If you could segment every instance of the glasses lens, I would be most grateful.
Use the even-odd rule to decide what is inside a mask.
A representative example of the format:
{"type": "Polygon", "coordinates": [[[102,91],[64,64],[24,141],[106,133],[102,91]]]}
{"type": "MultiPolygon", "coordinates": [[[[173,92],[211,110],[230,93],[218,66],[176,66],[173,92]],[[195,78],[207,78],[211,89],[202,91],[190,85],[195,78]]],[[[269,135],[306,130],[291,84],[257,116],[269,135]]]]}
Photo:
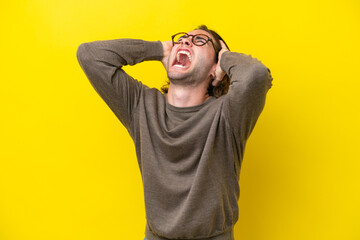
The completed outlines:
{"type": "Polygon", "coordinates": [[[174,41],[175,43],[179,43],[184,39],[188,37],[188,35],[184,33],[180,33],[174,36],[174,41]]]}
{"type": "Polygon", "coordinates": [[[207,36],[202,34],[197,34],[199,35],[194,35],[193,38],[193,43],[196,45],[201,46],[207,43],[208,39],[208,37],[207,36]]]}
{"type": "MultiPolygon", "coordinates": [[[[195,45],[200,46],[205,45],[209,40],[208,36],[207,36],[203,34],[197,34],[195,35],[190,35],[192,39],[192,41],[195,45]]],[[[173,40],[175,44],[176,43],[180,43],[185,39],[189,37],[189,35],[185,33],[180,33],[175,35],[173,40]]]]}

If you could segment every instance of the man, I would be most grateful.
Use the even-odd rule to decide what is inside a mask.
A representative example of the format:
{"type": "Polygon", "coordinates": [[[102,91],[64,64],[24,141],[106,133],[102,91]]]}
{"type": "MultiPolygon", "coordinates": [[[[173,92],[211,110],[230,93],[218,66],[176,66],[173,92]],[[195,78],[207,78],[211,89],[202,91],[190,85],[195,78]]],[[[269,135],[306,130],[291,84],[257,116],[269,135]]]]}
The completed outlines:
{"type": "Polygon", "coordinates": [[[133,139],[143,182],[147,224],[144,234],[148,240],[184,239],[198,239],[227,240],[234,239],[233,228],[238,219],[239,175],[246,142],[264,106],[266,94],[272,85],[272,78],[269,70],[259,61],[247,55],[229,51],[225,43],[218,34],[203,25],[191,32],[174,35],[172,41],[160,42],[126,39],[99,41],[81,44],[78,49],[77,56],[81,66],[92,85],[126,128],[133,139]],[[167,71],[169,85],[163,88],[164,93],[146,86],[125,73],[121,66],[136,64],[148,60],[160,60],[167,71]]]}

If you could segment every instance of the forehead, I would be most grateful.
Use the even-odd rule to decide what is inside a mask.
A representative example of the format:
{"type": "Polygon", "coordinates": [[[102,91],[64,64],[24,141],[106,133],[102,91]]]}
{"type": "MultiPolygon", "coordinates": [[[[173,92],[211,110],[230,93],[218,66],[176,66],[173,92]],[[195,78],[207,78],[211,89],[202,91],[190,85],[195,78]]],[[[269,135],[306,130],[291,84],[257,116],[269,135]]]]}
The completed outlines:
{"type": "Polygon", "coordinates": [[[187,33],[190,34],[203,34],[211,38],[213,37],[209,34],[209,33],[204,30],[196,29],[198,30],[194,30],[187,33]]]}

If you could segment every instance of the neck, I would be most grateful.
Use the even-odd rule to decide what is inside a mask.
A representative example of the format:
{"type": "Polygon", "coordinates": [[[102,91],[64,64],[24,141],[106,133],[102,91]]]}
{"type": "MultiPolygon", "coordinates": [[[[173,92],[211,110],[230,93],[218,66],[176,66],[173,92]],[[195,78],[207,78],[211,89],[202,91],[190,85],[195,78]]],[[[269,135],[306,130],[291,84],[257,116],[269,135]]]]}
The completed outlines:
{"type": "Polygon", "coordinates": [[[176,107],[189,107],[198,105],[206,101],[209,97],[208,92],[207,94],[207,89],[202,86],[201,85],[196,87],[188,86],[181,86],[173,84],[170,83],[167,96],[168,103],[176,107]]]}

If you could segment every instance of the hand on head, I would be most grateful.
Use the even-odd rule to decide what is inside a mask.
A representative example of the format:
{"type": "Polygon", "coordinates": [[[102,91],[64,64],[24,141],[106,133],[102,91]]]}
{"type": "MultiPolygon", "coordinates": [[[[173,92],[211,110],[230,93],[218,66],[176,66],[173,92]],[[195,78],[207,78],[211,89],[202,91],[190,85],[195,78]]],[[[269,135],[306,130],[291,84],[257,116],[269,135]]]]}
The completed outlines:
{"type": "Polygon", "coordinates": [[[162,42],[163,50],[163,57],[161,61],[164,66],[166,70],[168,70],[169,56],[173,46],[172,41],[164,41],[166,42],[162,42]]]}
{"type": "Polygon", "coordinates": [[[218,61],[215,72],[215,77],[212,83],[213,87],[214,86],[218,85],[226,74],[222,69],[221,70],[220,63],[221,57],[224,52],[229,51],[229,50],[226,46],[222,40],[220,40],[221,47],[222,47],[218,55],[218,61]]]}

